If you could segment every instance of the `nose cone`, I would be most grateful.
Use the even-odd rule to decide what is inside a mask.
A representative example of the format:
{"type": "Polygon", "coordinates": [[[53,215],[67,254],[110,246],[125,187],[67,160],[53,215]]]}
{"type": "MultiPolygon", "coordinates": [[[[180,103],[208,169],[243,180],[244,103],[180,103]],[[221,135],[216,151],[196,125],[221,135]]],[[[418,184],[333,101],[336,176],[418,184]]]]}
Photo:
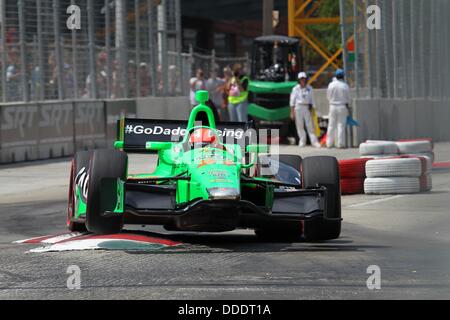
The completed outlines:
{"type": "Polygon", "coordinates": [[[240,176],[238,173],[236,166],[230,166],[216,165],[212,165],[206,165],[199,168],[195,168],[195,170],[192,174],[193,181],[195,181],[203,191],[203,195],[205,199],[216,200],[240,200],[240,176]]]}

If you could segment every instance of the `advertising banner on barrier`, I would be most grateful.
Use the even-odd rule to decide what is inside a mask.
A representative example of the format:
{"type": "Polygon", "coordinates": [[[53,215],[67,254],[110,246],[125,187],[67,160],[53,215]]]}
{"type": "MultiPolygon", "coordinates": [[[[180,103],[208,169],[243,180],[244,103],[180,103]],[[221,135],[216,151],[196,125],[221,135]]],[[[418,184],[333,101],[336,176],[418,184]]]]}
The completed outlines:
{"type": "Polygon", "coordinates": [[[0,163],[10,163],[38,159],[39,133],[38,118],[39,120],[39,107],[35,104],[12,104],[0,106],[0,163]]]}
{"type": "Polygon", "coordinates": [[[136,100],[130,100],[113,100],[105,101],[106,117],[106,125],[107,147],[111,149],[112,147],[117,135],[117,121],[123,118],[136,118],[136,100]]]}
{"type": "Polygon", "coordinates": [[[39,159],[55,158],[69,156],[74,154],[74,147],[73,102],[48,102],[39,105],[39,116],[37,120],[39,129],[39,159]]]}
{"type": "Polygon", "coordinates": [[[74,103],[74,112],[75,134],[75,151],[101,148],[106,148],[106,130],[105,107],[105,103],[102,101],[78,101],[74,103]]]}

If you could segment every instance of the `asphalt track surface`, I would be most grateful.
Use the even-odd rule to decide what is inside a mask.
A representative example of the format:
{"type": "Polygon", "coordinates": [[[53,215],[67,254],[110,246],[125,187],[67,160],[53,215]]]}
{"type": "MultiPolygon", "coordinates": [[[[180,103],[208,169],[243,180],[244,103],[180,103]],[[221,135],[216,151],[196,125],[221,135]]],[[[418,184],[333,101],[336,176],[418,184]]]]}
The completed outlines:
{"type": "MultiPolygon", "coordinates": [[[[27,253],[34,245],[20,245],[11,243],[18,240],[65,232],[65,213],[70,161],[66,159],[0,167],[0,299],[407,299],[450,299],[450,169],[443,168],[433,171],[434,191],[425,194],[398,196],[355,196],[343,197],[343,212],[344,220],[342,237],[334,241],[319,243],[264,243],[257,240],[252,231],[246,230],[220,234],[170,233],[156,227],[137,228],[146,234],[181,241],[184,245],[172,249],[157,251],[81,251],[46,253],[27,253]],[[367,267],[377,265],[381,270],[381,290],[370,291],[366,285],[367,267]],[[67,290],[67,267],[75,264],[81,268],[81,290],[67,290]]],[[[437,161],[450,161],[450,144],[436,144],[437,161]]],[[[332,154],[342,159],[358,155],[356,150],[332,151],[320,150],[319,154],[332,154]]],[[[134,170],[139,171],[150,166],[148,159],[133,156],[134,170]]],[[[317,154],[317,150],[305,149],[300,153],[305,156],[317,154]]],[[[298,148],[283,148],[283,153],[301,152],[298,148]]]]}

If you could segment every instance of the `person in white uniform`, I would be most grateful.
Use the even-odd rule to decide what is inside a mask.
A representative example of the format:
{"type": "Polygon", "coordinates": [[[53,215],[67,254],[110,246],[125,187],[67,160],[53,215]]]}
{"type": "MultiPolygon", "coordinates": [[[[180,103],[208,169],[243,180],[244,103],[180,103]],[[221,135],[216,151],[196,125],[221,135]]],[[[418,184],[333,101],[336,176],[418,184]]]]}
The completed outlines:
{"type": "Polygon", "coordinates": [[[344,82],[345,74],[343,70],[339,69],[336,72],[336,81],[332,81],[328,87],[327,96],[330,106],[329,120],[327,138],[327,147],[331,148],[335,146],[338,148],[344,148],[346,143],[346,130],[347,118],[349,114],[348,107],[350,100],[350,93],[349,86],[344,82]],[[336,134],[337,136],[337,142],[336,139],[336,134]]]}
{"type": "Polygon", "coordinates": [[[320,148],[321,146],[316,136],[313,124],[311,111],[314,106],[313,95],[313,88],[307,84],[307,77],[306,73],[302,72],[298,75],[299,84],[293,88],[290,99],[291,113],[291,119],[295,121],[297,130],[300,140],[300,147],[306,146],[307,140],[305,129],[305,125],[310,138],[311,144],[313,147],[320,148]]]}

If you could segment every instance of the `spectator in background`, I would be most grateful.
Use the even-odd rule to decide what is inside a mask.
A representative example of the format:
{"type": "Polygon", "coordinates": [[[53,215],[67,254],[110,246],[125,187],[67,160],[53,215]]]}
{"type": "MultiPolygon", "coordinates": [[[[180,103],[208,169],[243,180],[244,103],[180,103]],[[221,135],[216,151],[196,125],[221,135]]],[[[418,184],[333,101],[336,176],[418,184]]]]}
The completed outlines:
{"type": "Polygon", "coordinates": [[[17,28],[13,27],[8,27],[6,33],[6,42],[8,45],[13,44],[18,42],[17,35],[18,35],[18,31],[17,28]]]}
{"type": "Polygon", "coordinates": [[[39,66],[34,66],[31,64],[29,65],[30,71],[29,69],[30,75],[30,96],[32,100],[37,100],[35,101],[43,100],[43,98],[41,95],[41,90],[40,92],[41,86],[42,74],[39,66]]]}
{"type": "Polygon", "coordinates": [[[243,74],[242,65],[237,63],[233,68],[233,76],[229,82],[227,86],[228,96],[229,94],[228,101],[229,102],[228,109],[231,122],[248,122],[248,96],[249,78],[243,74]]]}
{"type": "Polygon", "coordinates": [[[213,69],[210,73],[210,78],[206,82],[206,88],[209,93],[210,101],[211,99],[212,104],[217,112],[220,120],[224,121],[225,117],[226,111],[223,107],[223,94],[222,92],[225,81],[217,76],[217,72],[213,69]]]}
{"type": "Polygon", "coordinates": [[[177,69],[175,65],[170,65],[169,68],[168,72],[169,90],[168,90],[169,95],[174,96],[176,96],[177,92],[177,80],[178,78],[177,69]]]}
{"type": "Polygon", "coordinates": [[[280,64],[278,63],[283,63],[283,51],[281,47],[280,46],[278,41],[275,41],[273,49],[273,65],[280,64]]]}
{"type": "Polygon", "coordinates": [[[71,99],[75,98],[74,89],[74,82],[72,68],[68,63],[64,63],[64,70],[63,74],[64,86],[64,95],[66,99],[71,99]]]}
{"type": "Polygon", "coordinates": [[[57,69],[55,53],[51,51],[48,57],[48,68],[50,76],[49,78],[48,85],[48,94],[47,94],[49,99],[56,99],[58,98],[57,79],[57,69]]]}
{"type": "Polygon", "coordinates": [[[195,77],[190,80],[190,100],[192,108],[193,108],[198,105],[198,101],[197,101],[195,96],[197,91],[204,90],[206,90],[206,84],[204,78],[204,73],[202,69],[198,69],[196,73],[196,77],[195,77]]]}
{"type": "Polygon", "coordinates": [[[130,60],[128,63],[127,73],[128,75],[128,85],[129,93],[130,97],[135,97],[137,96],[136,83],[136,73],[137,69],[136,68],[136,64],[134,60],[130,60]]]}
{"type": "Polygon", "coordinates": [[[97,73],[98,74],[97,79],[97,97],[100,98],[106,98],[107,96],[107,91],[108,75],[110,71],[109,69],[108,71],[107,58],[107,52],[103,50],[98,54],[98,55],[96,63],[97,73]]]}
{"type": "Polygon", "coordinates": [[[22,100],[22,93],[20,81],[21,81],[21,74],[19,68],[19,53],[17,49],[12,49],[9,56],[9,64],[6,71],[7,91],[7,101],[11,102],[14,101],[18,101],[22,100]]]}
{"type": "Polygon", "coordinates": [[[140,85],[141,86],[140,91],[141,96],[145,97],[150,95],[150,90],[151,88],[149,71],[147,63],[143,62],[142,62],[139,67],[139,71],[140,85]]]}
{"type": "Polygon", "coordinates": [[[160,65],[158,65],[157,70],[157,75],[158,91],[159,95],[163,95],[163,89],[164,85],[163,83],[162,66],[160,65]]]}
{"type": "Polygon", "coordinates": [[[110,99],[115,99],[121,97],[121,93],[123,89],[123,86],[120,80],[119,66],[119,62],[116,58],[113,62],[112,79],[112,86],[110,99]]]}
{"type": "MultiPolygon", "coordinates": [[[[96,73],[95,78],[96,84],[97,98],[106,98],[107,94],[107,79],[108,75],[107,64],[107,54],[104,50],[98,54],[96,62],[96,73]]],[[[92,92],[92,76],[93,75],[89,74],[86,79],[85,86],[85,91],[84,98],[94,98],[94,92],[92,92]]]]}
{"type": "Polygon", "coordinates": [[[224,83],[220,89],[220,91],[222,95],[222,109],[227,111],[225,119],[229,120],[228,105],[228,100],[229,94],[228,89],[228,85],[231,80],[233,76],[233,75],[232,71],[230,67],[225,67],[223,70],[224,77],[223,79],[224,83]]]}

